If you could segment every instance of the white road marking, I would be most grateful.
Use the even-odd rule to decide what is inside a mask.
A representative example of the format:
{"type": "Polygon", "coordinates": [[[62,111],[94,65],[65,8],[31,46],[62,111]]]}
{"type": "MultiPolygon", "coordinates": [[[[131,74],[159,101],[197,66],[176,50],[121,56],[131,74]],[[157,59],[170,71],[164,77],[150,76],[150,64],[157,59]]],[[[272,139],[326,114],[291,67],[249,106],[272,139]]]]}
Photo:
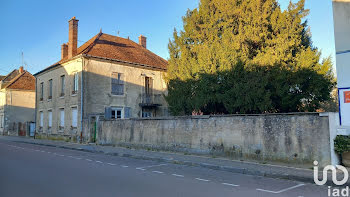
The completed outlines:
{"type": "Polygon", "coordinates": [[[179,177],[184,177],[184,175],[175,174],[171,174],[174,176],[179,177]]]}
{"type": "Polygon", "coordinates": [[[111,166],[117,165],[112,163],[107,163],[109,165],[113,165],[111,166]]]}
{"type": "Polygon", "coordinates": [[[265,192],[277,194],[280,193],[293,189],[306,185],[304,184],[298,184],[298,185],[284,189],[283,189],[279,191],[275,191],[260,189],[256,189],[256,190],[265,192]]]}
{"type": "Polygon", "coordinates": [[[143,171],[147,169],[142,168],[135,168],[138,170],[142,170],[143,171]]]}
{"type": "Polygon", "coordinates": [[[98,161],[94,161],[97,163],[102,163],[104,162],[98,161]]]}
{"type": "Polygon", "coordinates": [[[238,185],[228,183],[221,183],[224,185],[236,187],[240,186],[238,185]]]}
{"type": "Polygon", "coordinates": [[[209,182],[210,180],[203,179],[199,178],[195,178],[195,179],[200,181],[209,182]]]}
{"type": "Polygon", "coordinates": [[[39,151],[42,152],[46,152],[44,151],[39,151]]]}
{"type": "Polygon", "coordinates": [[[163,174],[165,172],[157,171],[151,171],[154,173],[163,174]]]}
{"type": "Polygon", "coordinates": [[[66,155],[58,154],[56,155],[58,156],[62,156],[62,157],[66,155]]]}
{"type": "Polygon", "coordinates": [[[160,164],[158,165],[154,165],[142,167],[138,167],[135,169],[139,169],[139,170],[147,168],[157,167],[166,165],[168,164],[160,164]]]}
{"type": "Polygon", "coordinates": [[[50,154],[52,152],[46,152],[50,154]]]}
{"type": "Polygon", "coordinates": [[[126,168],[128,168],[130,166],[122,165],[121,166],[121,167],[126,168]]]}
{"type": "Polygon", "coordinates": [[[87,159],[84,160],[88,161],[92,161],[93,160],[87,159]]]}

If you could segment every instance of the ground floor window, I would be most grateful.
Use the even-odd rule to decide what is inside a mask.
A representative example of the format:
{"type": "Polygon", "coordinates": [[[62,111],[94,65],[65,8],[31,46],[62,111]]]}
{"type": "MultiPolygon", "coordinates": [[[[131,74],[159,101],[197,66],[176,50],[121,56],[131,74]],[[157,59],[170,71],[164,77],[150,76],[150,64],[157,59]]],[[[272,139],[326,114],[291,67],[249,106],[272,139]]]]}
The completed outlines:
{"type": "Polygon", "coordinates": [[[143,111],[142,113],[142,117],[152,117],[152,112],[147,111],[143,111]]]}
{"type": "Polygon", "coordinates": [[[52,110],[49,110],[48,113],[48,128],[51,128],[52,126],[52,110]]]}
{"type": "Polygon", "coordinates": [[[77,128],[78,118],[78,108],[77,107],[73,107],[71,108],[72,112],[72,126],[73,128],[77,128]]]}
{"type": "Polygon", "coordinates": [[[65,116],[64,109],[65,108],[61,108],[60,111],[60,129],[63,129],[64,127],[64,123],[65,125],[64,120],[65,116]]]}
{"type": "Polygon", "coordinates": [[[111,119],[121,119],[122,117],[122,108],[111,108],[111,119]]]}
{"type": "Polygon", "coordinates": [[[42,111],[38,112],[40,113],[40,127],[43,127],[43,112],[42,111]]]}

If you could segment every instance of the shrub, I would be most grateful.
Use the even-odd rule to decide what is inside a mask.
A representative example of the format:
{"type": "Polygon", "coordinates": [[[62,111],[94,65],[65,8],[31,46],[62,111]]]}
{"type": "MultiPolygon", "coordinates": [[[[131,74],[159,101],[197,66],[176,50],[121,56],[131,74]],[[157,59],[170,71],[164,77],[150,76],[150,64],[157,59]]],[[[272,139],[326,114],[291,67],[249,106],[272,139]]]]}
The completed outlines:
{"type": "Polygon", "coordinates": [[[345,152],[349,152],[350,150],[350,136],[348,136],[338,135],[335,139],[334,141],[335,151],[340,154],[344,153],[345,152]]]}

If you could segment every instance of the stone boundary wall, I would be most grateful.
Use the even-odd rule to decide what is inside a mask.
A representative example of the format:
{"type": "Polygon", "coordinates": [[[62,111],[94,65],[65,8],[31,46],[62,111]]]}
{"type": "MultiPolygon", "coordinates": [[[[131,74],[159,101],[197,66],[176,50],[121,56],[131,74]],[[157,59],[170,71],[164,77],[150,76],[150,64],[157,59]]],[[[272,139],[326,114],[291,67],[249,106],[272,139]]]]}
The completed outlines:
{"type": "MultiPolygon", "coordinates": [[[[97,126],[97,143],[103,145],[114,145],[155,150],[160,150],[222,156],[234,159],[266,161],[272,161],[286,163],[295,163],[304,165],[312,166],[314,160],[318,160],[320,165],[327,165],[331,163],[330,142],[329,119],[328,115],[322,115],[319,113],[292,113],[290,114],[243,115],[211,116],[171,117],[166,118],[130,119],[108,121],[102,120],[98,121],[97,126]]],[[[84,122],[84,136],[89,136],[91,132],[90,123],[86,119],[84,122]]]]}

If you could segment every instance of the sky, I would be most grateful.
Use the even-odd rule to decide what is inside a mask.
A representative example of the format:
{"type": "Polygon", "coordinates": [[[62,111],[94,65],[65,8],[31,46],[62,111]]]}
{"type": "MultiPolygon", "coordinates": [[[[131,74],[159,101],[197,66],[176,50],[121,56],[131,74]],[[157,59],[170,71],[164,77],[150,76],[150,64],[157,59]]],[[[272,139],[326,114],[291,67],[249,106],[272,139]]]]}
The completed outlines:
{"type": "MultiPolygon", "coordinates": [[[[60,60],[61,54],[61,44],[68,42],[68,20],[74,16],[79,20],[78,33],[78,45],[81,45],[99,32],[101,28],[103,33],[115,35],[125,38],[129,36],[131,40],[138,42],[138,36],[141,34],[147,36],[147,48],[156,54],[166,59],[169,57],[167,45],[172,36],[174,28],[178,29],[182,29],[182,18],[188,9],[193,9],[197,7],[199,0],[149,0],[145,1],[141,0],[102,0],[98,1],[80,0],[41,1],[37,0],[30,1],[8,0],[0,0],[0,75],[6,75],[6,74],[22,65],[22,51],[23,55],[24,68],[33,74],[47,67],[60,60]]],[[[307,20],[311,29],[313,44],[322,51],[322,56],[335,58],[333,25],[332,4],[331,0],[306,0],[306,8],[311,10],[307,20]]],[[[288,5],[290,0],[279,0],[280,5],[284,10],[288,5]]]]}

